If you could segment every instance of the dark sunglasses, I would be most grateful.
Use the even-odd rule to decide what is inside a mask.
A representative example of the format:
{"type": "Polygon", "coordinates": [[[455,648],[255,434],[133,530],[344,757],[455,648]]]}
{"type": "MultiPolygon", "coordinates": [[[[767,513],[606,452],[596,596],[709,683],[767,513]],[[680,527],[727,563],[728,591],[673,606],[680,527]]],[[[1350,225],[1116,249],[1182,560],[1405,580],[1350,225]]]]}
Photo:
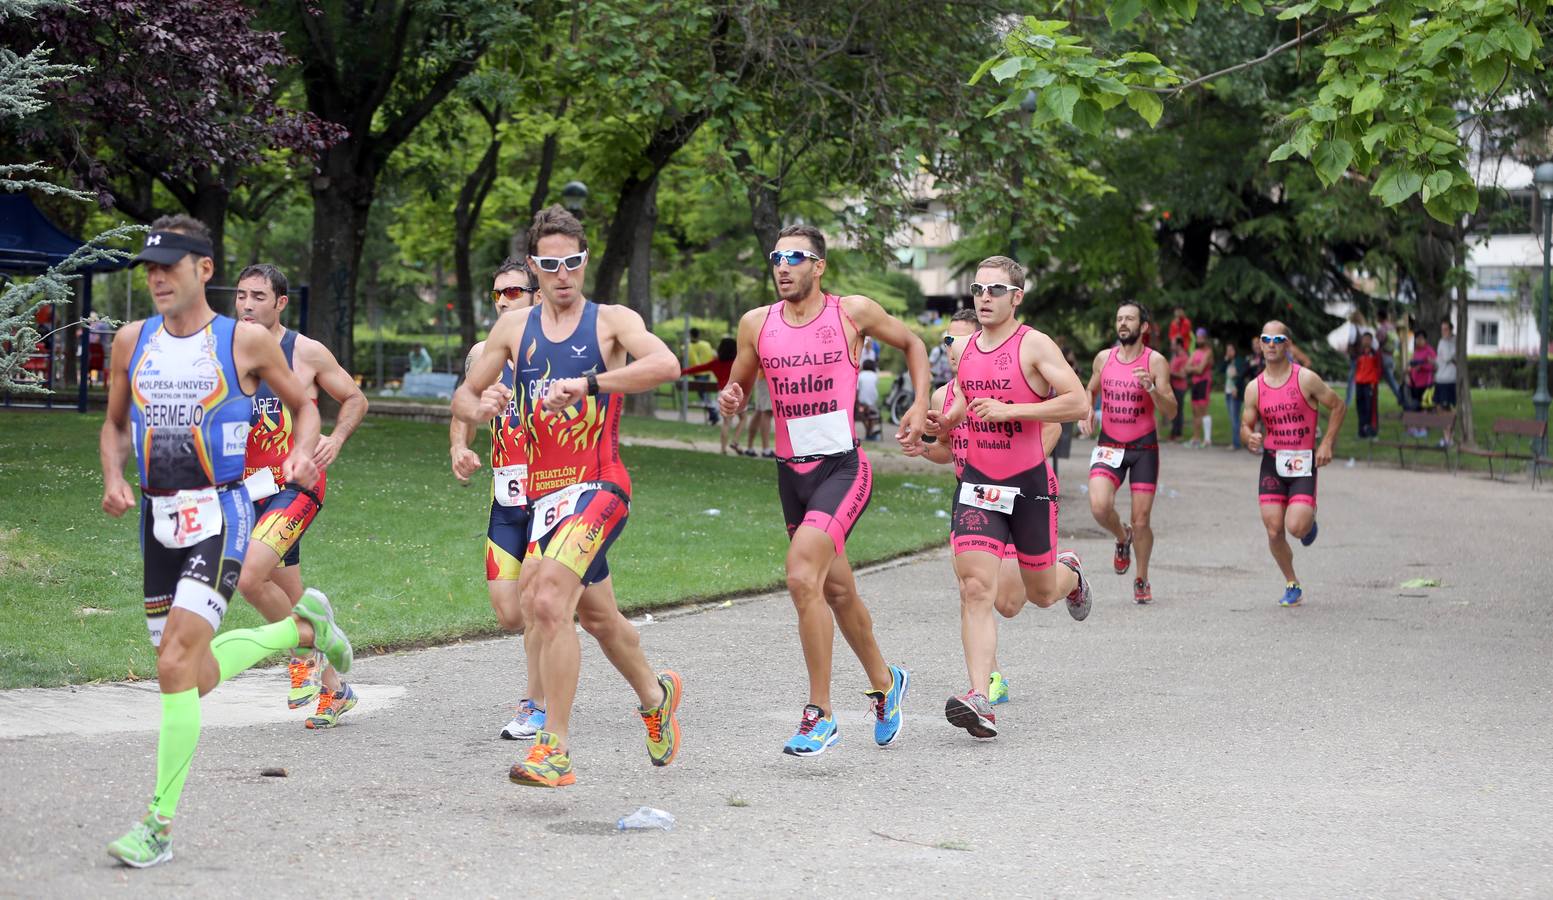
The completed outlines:
{"type": "Polygon", "coordinates": [[[805,259],[821,260],[821,257],[809,251],[793,249],[794,250],[775,250],[768,254],[770,264],[774,267],[785,263],[790,266],[797,266],[802,264],[805,259]]]}
{"type": "Polygon", "coordinates": [[[589,253],[585,250],[578,253],[562,257],[551,257],[531,256],[530,258],[540,270],[549,273],[557,272],[563,264],[568,271],[574,271],[586,263],[589,253]]]}
{"type": "Polygon", "coordinates": [[[942,342],[945,347],[953,347],[957,341],[969,339],[975,335],[964,335],[958,336],[945,333],[942,338],[942,342]]]}
{"type": "Polygon", "coordinates": [[[524,294],[531,294],[535,292],[535,288],[524,286],[509,286],[509,287],[498,289],[493,289],[490,295],[493,303],[504,297],[509,300],[517,300],[524,294]]]}
{"type": "Polygon", "coordinates": [[[1259,338],[1264,345],[1278,345],[1286,342],[1290,339],[1284,335],[1272,335],[1262,334],[1259,338]]]}
{"type": "Polygon", "coordinates": [[[994,298],[1002,298],[1012,291],[1019,290],[1016,286],[1000,283],[987,284],[973,283],[971,287],[971,293],[973,297],[981,297],[984,293],[994,298]]]}

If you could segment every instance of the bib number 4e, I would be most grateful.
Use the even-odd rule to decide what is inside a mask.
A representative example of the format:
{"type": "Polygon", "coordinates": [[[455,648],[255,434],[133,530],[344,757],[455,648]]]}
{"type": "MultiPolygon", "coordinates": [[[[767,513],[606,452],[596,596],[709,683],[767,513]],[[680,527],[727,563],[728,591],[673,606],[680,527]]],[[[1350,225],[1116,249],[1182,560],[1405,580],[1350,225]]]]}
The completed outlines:
{"type": "Polygon", "coordinates": [[[1116,447],[1097,446],[1092,453],[1091,466],[1102,464],[1112,468],[1118,468],[1123,461],[1125,452],[1122,448],[1116,447]]]}

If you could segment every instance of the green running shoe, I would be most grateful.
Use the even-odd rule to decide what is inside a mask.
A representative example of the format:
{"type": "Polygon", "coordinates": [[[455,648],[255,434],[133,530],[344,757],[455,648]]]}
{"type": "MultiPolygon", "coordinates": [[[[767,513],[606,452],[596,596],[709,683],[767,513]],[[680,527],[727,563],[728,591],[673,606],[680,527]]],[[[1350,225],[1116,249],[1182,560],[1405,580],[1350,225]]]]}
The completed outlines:
{"type": "Polygon", "coordinates": [[[123,836],[108,845],[107,853],[126,865],[137,868],[147,868],[172,859],[170,828],[171,822],[162,822],[151,812],[123,836]]]}
{"type": "Polygon", "coordinates": [[[1009,703],[1009,683],[1000,672],[993,672],[990,677],[987,696],[990,705],[994,706],[1009,703]]]}
{"type": "Polygon", "coordinates": [[[326,596],[315,589],[309,588],[294,608],[293,613],[312,624],[314,631],[313,649],[321,651],[339,674],[343,675],[349,672],[353,659],[353,650],[347,637],[335,622],[333,610],[326,596]]]}
{"type": "Polygon", "coordinates": [[[654,766],[666,766],[674,760],[680,740],[680,728],[676,714],[682,695],[682,682],[680,676],[672,671],[665,671],[658,677],[664,693],[664,700],[660,705],[651,709],[639,711],[647,732],[646,742],[650,760],[654,766]]]}

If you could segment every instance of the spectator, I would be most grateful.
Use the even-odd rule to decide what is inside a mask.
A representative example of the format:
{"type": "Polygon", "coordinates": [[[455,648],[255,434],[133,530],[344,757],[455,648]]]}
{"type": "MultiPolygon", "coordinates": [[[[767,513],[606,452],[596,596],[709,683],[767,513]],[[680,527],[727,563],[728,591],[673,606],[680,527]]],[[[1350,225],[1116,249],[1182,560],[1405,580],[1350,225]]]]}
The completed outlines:
{"type": "Polygon", "coordinates": [[[861,358],[860,362],[865,362],[871,360],[875,361],[877,371],[877,362],[880,350],[880,345],[877,339],[865,335],[862,350],[861,358]]]}
{"type": "Polygon", "coordinates": [[[752,398],[746,410],[749,423],[743,455],[751,457],[762,456],[774,458],[776,454],[772,448],[773,438],[773,421],[770,394],[763,370],[757,376],[752,398]],[[763,450],[758,454],[754,446],[757,435],[760,437],[763,450]]]}
{"type": "Polygon", "coordinates": [[[874,359],[863,360],[857,381],[856,404],[854,412],[854,421],[862,421],[864,425],[864,440],[878,440],[881,434],[881,419],[878,407],[879,403],[877,363],[874,359]]]}
{"type": "Polygon", "coordinates": [[[1454,410],[1456,403],[1457,381],[1457,369],[1455,359],[1456,347],[1452,324],[1449,320],[1441,321],[1434,379],[1434,404],[1436,409],[1448,411],[1454,410]]]}
{"type": "Polygon", "coordinates": [[[1232,450],[1241,450],[1239,431],[1242,401],[1250,370],[1232,342],[1226,343],[1224,349],[1223,378],[1227,416],[1226,424],[1229,432],[1232,450]]]}
{"type": "MultiPolygon", "coordinates": [[[[717,354],[709,343],[702,338],[699,328],[692,327],[689,332],[686,363],[687,371],[692,369],[700,373],[693,379],[704,382],[711,380],[708,370],[700,368],[717,359],[717,354]]],[[[719,418],[714,398],[709,392],[701,391],[697,399],[706,410],[708,424],[717,424],[719,418]]]]}
{"type": "Polygon", "coordinates": [[[1182,402],[1187,395],[1188,381],[1187,368],[1189,359],[1183,339],[1173,337],[1171,341],[1170,372],[1170,383],[1177,401],[1177,412],[1171,423],[1170,440],[1177,443],[1181,440],[1183,427],[1183,412],[1186,404],[1182,402]]]}
{"type": "Polygon", "coordinates": [[[1356,309],[1348,316],[1348,329],[1346,345],[1346,352],[1350,362],[1350,367],[1345,395],[1345,404],[1351,406],[1353,397],[1359,345],[1363,331],[1363,318],[1360,312],[1356,309]]]}
{"type": "Polygon", "coordinates": [[[1168,336],[1172,343],[1179,338],[1183,346],[1189,353],[1193,348],[1193,330],[1191,320],[1187,317],[1184,307],[1177,305],[1174,311],[1174,317],[1169,325],[1168,336]]]}
{"type": "Polygon", "coordinates": [[[1379,313],[1374,338],[1374,347],[1381,357],[1382,371],[1383,378],[1392,391],[1399,407],[1405,407],[1402,391],[1395,377],[1396,330],[1387,311],[1383,310],[1379,313]]]}
{"type": "Polygon", "coordinates": [[[1358,404],[1357,411],[1358,434],[1360,438],[1376,437],[1378,433],[1378,387],[1382,377],[1383,367],[1380,354],[1374,345],[1374,338],[1368,331],[1361,335],[1360,345],[1356,353],[1356,371],[1355,378],[1358,404]]]}
{"type": "Polygon", "coordinates": [[[409,373],[414,374],[422,374],[431,372],[433,364],[432,357],[423,345],[415,344],[409,357],[409,373]]]}
{"type": "Polygon", "coordinates": [[[930,373],[934,387],[940,386],[949,382],[953,377],[947,348],[941,343],[935,343],[929,354],[930,373]]]}
{"type": "Polygon", "coordinates": [[[1211,418],[1208,412],[1210,403],[1213,372],[1213,363],[1208,332],[1204,327],[1195,331],[1195,347],[1189,355],[1187,369],[1190,385],[1193,429],[1189,447],[1206,447],[1211,445],[1211,418]]]}
{"type": "MultiPolygon", "coordinates": [[[[732,337],[724,337],[719,343],[714,359],[703,364],[685,369],[681,375],[690,376],[711,374],[719,391],[725,387],[730,376],[733,362],[737,354],[737,341],[732,337]]],[[[737,415],[731,421],[726,418],[719,420],[721,453],[728,454],[730,447],[730,429],[736,438],[739,425],[737,415]]],[[[732,447],[734,453],[741,452],[735,443],[732,447]]]]}
{"type": "MultiPolygon", "coordinates": [[[[1409,409],[1416,411],[1423,409],[1426,397],[1434,382],[1435,361],[1436,351],[1429,341],[1426,329],[1420,328],[1414,332],[1414,351],[1409,363],[1408,388],[1409,409]]],[[[1428,432],[1423,429],[1416,429],[1413,436],[1421,437],[1428,432]]]]}

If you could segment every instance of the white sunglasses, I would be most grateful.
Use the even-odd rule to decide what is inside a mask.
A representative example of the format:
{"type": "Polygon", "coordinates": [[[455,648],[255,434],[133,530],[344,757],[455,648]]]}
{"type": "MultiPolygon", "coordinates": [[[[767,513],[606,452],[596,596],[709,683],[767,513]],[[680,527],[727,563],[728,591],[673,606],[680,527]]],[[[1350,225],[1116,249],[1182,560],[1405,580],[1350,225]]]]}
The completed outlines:
{"type": "Polygon", "coordinates": [[[578,253],[562,257],[548,257],[534,256],[530,257],[539,269],[548,273],[553,273],[558,271],[563,264],[568,271],[574,271],[586,263],[589,253],[585,250],[578,253]]]}
{"type": "Polygon", "coordinates": [[[1001,298],[1010,292],[1021,289],[1013,285],[998,283],[987,284],[973,283],[971,287],[971,293],[973,297],[978,297],[985,293],[994,298],[1001,298]]]}

